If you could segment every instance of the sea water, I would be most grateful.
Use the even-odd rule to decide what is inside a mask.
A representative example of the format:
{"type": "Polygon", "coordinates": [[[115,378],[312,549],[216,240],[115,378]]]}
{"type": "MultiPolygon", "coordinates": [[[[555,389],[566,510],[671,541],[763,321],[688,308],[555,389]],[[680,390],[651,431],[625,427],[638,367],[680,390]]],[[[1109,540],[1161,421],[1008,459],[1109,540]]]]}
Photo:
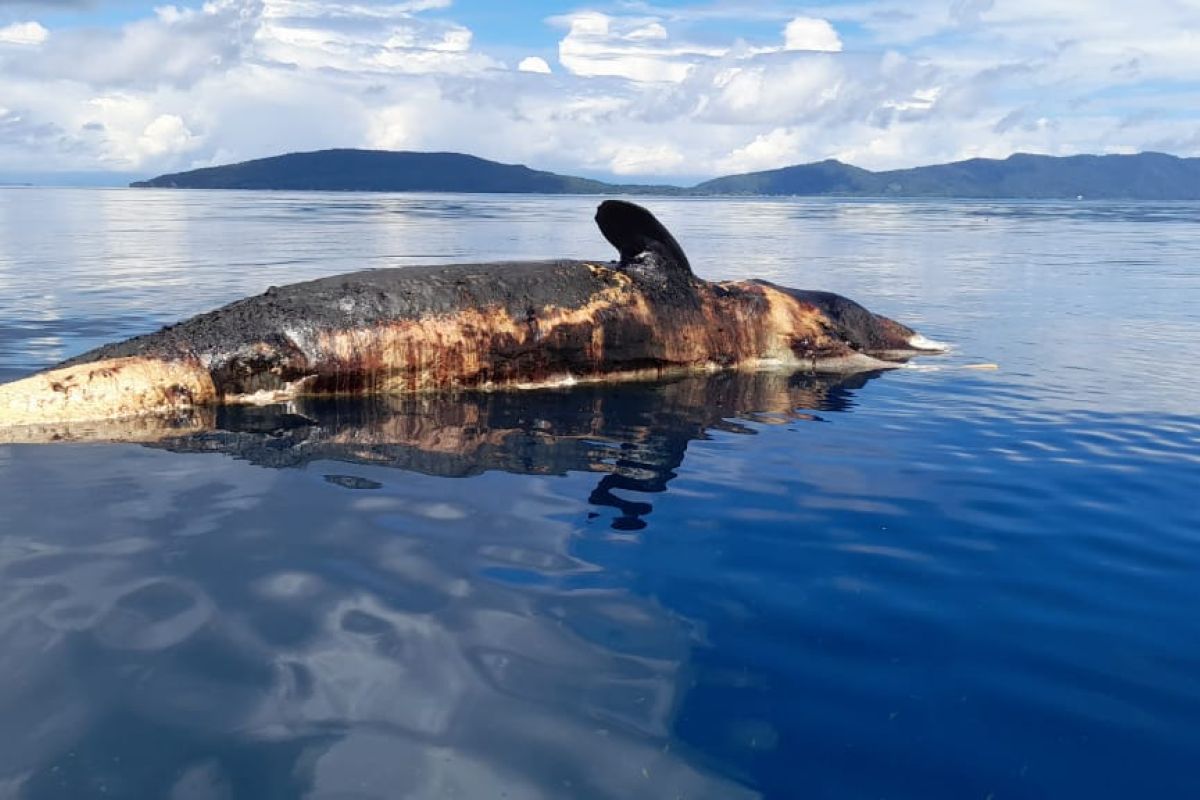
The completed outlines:
{"type": "MultiPolygon", "coordinates": [[[[0,797],[41,798],[1060,798],[1198,797],[1200,789],[1200,475],[1200,205],[644,198],[708,279],[754,278],[842,293],[955,347],[912,368],[842,381],[773,371],[533,393],[397,398],[221,412],[212,428],[134,444],[0,445],[0,797]]],[[[83,351],[284,283],[365,268],[521,258],[613,258],[592,220],[595,197],[320,194],[0,188],[0,379],[12,379],[83,351]]]]}

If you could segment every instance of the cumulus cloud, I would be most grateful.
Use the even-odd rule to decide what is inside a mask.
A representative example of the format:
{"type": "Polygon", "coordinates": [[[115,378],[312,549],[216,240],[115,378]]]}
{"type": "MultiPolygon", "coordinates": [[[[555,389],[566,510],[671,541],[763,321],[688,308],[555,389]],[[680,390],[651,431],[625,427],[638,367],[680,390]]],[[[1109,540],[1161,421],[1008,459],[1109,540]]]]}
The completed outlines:
{"type": "Polygon", "coordinates": [[[801,50],[837,52],[844,48],[835,28],[826,20],[806,17],[796,17],[789,22],[784,30],[785,40],[784,50],[801,50]]]}
{"type": "Polygon", "coordinates": [[[609,167],[615,175],[671,174],[686,160],[684,154],[671,144],[635,145],[609,145],[604,148],[609,161],[609,167]]]}
{"type": "Polygon", "coordinates": [[[740,173],[774,168],[784,164],[794,163],[804,151],[805,140],[801,130],[789,128],[776,128],[768,132],[757,136],[750,143],[735,149],[726,157],[717,161],[721,172],[740,173]]]}
{"type": "Polygon", "coordinates": [[[455,23],[421,18],[417,12],[445,6],[447,2],[403,3],[384,6],[328,4],[304,0],[265,0],[256,36],[257,54],[265,59],[307,70],[338,70],[347,72],[412,73],[436,73],[469,72],[483,68],[500,66],[497,62],[472,50],[472,31],[455,23]]]}
{"type": "Polygon", "coordinates": [[[558,64],[481,47],[474,31],[456,21],[450,0],[417,0],[386,4],[317,0],[210,0],[199,7],[168,6],[119,27],[53,28],[22,20],[0,29],[0,168],[27,168],[31,162],[67,169],[176,170],[297,150],[344,146],[455,150],[552,169],[644,176],[711,175],[836,157],[866,167],[883,168],[1026,150],[1055,153],[1117,151],[1157,146],[1183,153],[1200,153],[1200,93],[1192,78],[1200,68],[1200,8],[1167,0],[1144,0],[1134,15],[1116,0],[1068,0],[1049,6],[1033,0],[863,0],[805,8],[759,3],[752,12],[775,27],[755,37],[739,33],[741,6],[710,4],[659,9],[644,3],[553,17],[547,29],[558,41],[558,64]]]}
{"type": "Polygon", "coordinates": [[[36,79],[47,85],[63,80],[98,87],[152,87],[166,83],[187,87],[208,76],[230,68],[242,60],[255,37],[261,5],[250,0],[212,0],[199,9],[183,9],[167,6],[156,9],[153,16],[133,22],[119,29],[79,29],[55,33],[40,49],[36,56],[9,56],[0,51],[0,66],[7,77],[36,79]]]}
{"type": "Polygon", "coordinates": [[[518,71],[543,74],[550,74],[552,71],[550,65],[542,57],[530,56],[521,60],[518,65],[518,71]]]}
{"type": "Polygon", "coordinates": [[[163,114],[158,116],[146,126],[138,140],[139,151],[150,157],[166,154],[186,151],[196,138],[187,127],[180,116],[172,114],[163,114]]]}
{"type": "Polygon", "coordinates": [[[121,93],[109,93],[88,99],[71,127],[86,141],[90,139],[100,161],[104,164],[119,168],[139,167],[143,162],[166,156],[174,156],[188,152],[196,142],[196,138],[179,115],[157,113],[155,103],[143,97],[121,93]]]}
{"type": "Polygon", "coordinates": [[[40,45],[47,39],[49,34],[48,30],[36,21],[13,23],[0,28],[0,45],[6,44],[15,45],[40,45]]]}
{"type": "Polygon", "coordinates": [[[665,27],[659,22],[642,18],[618,18],[591,11],[556,18],[556,22],[569,28],[559,45],[559,59],[563,66],[573,74],[586,77],[609,76],[644,82],[678,82],[686,78],[698,59],[721,56],[726,50],[671,41],[665,27]]]}

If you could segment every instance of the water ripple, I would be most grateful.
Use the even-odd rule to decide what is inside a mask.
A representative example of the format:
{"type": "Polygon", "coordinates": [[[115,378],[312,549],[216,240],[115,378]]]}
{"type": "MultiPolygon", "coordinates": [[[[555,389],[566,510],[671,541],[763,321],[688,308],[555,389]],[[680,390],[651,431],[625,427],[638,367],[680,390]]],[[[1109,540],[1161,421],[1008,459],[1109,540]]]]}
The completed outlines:
{"type": "MultiPolygon", "coordinates": [[[[562,392],[227,411],[207,430],[147,444],[0,448],[0,794],[24,797],[830,797],[1183,797],[1193,793],[1200,706],[1200,641],[1196,636],[1200,427],[1190,380],[1200,359],[1200,243],[1194,204],[694,200],[653,201],[706,277],[758,277],[843,292],[956,345],[930,367],[848,382],[766,373],[562,392]],[[304,425],[268,425],[272,414],[302,412],[304,425]]],[[[592,224],[593,198],[27,191],[0,194],[0,372],[12,377],[109,338],[124,336],[272,285],[348,269],[448,259],[608,255],[592,224]]]]}

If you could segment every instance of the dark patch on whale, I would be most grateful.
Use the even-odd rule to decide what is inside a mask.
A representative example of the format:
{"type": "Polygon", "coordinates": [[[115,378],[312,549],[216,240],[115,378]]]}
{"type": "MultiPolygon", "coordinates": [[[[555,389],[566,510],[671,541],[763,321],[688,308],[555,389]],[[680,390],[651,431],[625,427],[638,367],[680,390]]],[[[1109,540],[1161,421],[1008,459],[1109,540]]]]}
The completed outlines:
{"type": "Polygon", "coordinates": [[[367,270],[277,287],[151,333],[84,353],[30,378],[0,387],[0,426],[51,423],[57,420],[114,418],[210,404],[266,401],[313,395],[380,394],[535,386],[555,383],[653,377],[680,372],[780,363],[821,371],[848,373],[892,367],[923,350],[939,349],[909,328],[834,293],[791,289],[756,280],[713,283],[696,277],[679,243],[647,209],[624,201],[605,200],[595,214],[602,234],[619,252],[618,262],[564,260],[450,265],[367,270]]]}

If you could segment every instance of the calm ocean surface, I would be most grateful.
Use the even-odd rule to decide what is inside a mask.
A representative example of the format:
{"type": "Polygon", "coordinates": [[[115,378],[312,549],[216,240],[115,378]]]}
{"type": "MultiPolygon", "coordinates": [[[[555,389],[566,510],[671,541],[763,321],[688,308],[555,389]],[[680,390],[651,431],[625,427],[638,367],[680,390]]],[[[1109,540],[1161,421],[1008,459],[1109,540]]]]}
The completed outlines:
{"type": "MultiPolygon", "coordinates": [[[[953,353],[877,377],[840,382],[770,372],[557,392],[326,404],[222,414],[216,431],[145,445],[0,446],[0,798],[912,798],[1178,798],[1200,796],[1200,274],[1200,206],[1097,203],[870,202],[646,199],[707,278],[762,277],[802,288],[836,290],[956,346],[953,353]],[[995,373],[960,369],[978,361],[999,364],[995,373]]],[[[276,284],[368,267],[513,258],[614,257],[591,221],[595,198],[0,189],[0,379],[12,379],[98,344],[149,330],[276,284]]]]}

